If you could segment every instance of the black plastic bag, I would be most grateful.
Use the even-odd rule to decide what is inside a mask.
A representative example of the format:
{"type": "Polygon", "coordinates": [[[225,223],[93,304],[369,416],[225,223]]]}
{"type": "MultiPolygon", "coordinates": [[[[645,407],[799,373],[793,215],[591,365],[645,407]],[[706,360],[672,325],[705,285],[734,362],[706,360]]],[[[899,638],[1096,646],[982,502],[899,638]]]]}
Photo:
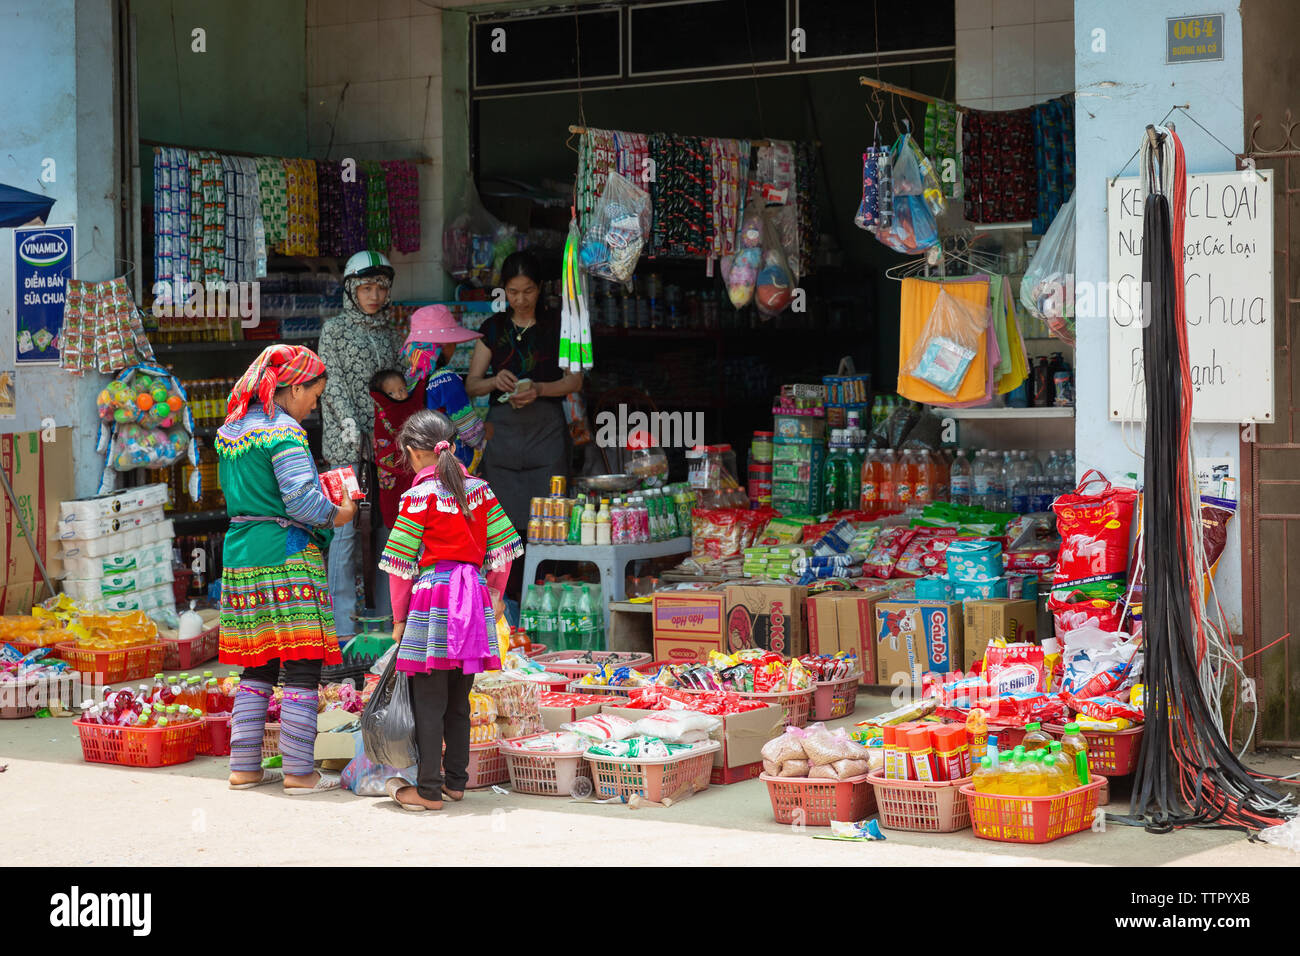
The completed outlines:
{"type": "Polygon", "coordinates": [[[373,762],[394,767],[408,767],[418,764],[419,757],[415,733],[415,725],[408,676],[396,670],[397,655],[393,654],[363,711],[361,719],[363,742],[366,756],[373,762]]]}

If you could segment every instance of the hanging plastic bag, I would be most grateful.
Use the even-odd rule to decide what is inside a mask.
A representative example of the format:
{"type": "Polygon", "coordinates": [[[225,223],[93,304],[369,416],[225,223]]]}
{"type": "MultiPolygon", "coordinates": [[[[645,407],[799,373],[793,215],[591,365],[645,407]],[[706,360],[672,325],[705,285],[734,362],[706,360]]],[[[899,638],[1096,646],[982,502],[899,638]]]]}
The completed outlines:
{"type": "Polygon", "coordinates": [[[587,226],[579,253],[582,268],[590,274],[622,283],[630,281],[649,232],[651,216],[651,200],[649,194],[619,174],[611,171],[595,211],[587,226]]]}
{"type": "Polygon", "coordinates": [[[1071,345],[1075,344],[1075,295],[1074,284],[1075,262],[1075,208],[1073,191],[1068,200],[1061,206],[1043,238],[1023,277],[1020,296],[1022,306],[1031,314],[1045,322],[1051,335],[1071,345]]]}
{"type": "Polygon", "coordinates": [[[777,234],[775,210],[764,210],[762,218],[762,262],[756,278],[755,296],[758,312],[764,316],[776,316],[790,306],[794,291],[794,282],[785,250],[777,234]]]}
{"type": "Polygon", "coordinates": [[[906,374],[925,382],[949,396],[956,396],[978,353],[981,337],[987,329],[989,318],[987,309],[976,308],[960,300],[941,289],[926,324],[902,370],[906,374]]]}
{"type": "Polygon", "coordinates": [[[475,187],[470,182],[460,205],[466,210],[450,221],[443,230],[443,269],[455,279],[478,287],[490,286],[499,272],[500,264],[517,246],[514,227],[501,223],[484,208],[475,187]]]}
{"type": "Polygon", "coordinates": [[[738,238],[738,248],[734,255],[723,259],[723,270],[730,301],[736,309],[744,308],[752,300],[763,258],[763,203],[752,195],[747,203],[738,238]]]}
{"type": "Polygon", "coordinates": [[[361,722],[366,757],[375,763],[398,767],[409,767],[419,762],[408,676],[396,670],[396,654],[389,661],[362,714],[361,722]]]}
{"type": "MultiPolygon", "coordinates": [[[[876,230],[877,238],[884,244],[900,253],[915,254],[938,244],[937,220],[929,204],[936,202],[935,190],[939,184],[927,159],[925,163],[933,183],[928,185],[926,172],[921,162],[924,157],[908,135],[904,134],[898,138],[891,151],[889,166],[891,172],[890,189],[892,197],[892,222],[888,229],[881,227],[876,230]]],[[[942,211],[942,195],[940,190],[937,195],[938,207],[942,211]]],[[[883,210],[883,188],[881,192],[883,210]]]]}
{"type": "Polygon", "coordinates": [[[155,365],[138,365],[125,370],[98,395],[97,410],[100,421],[96,450],[106,457],[99,493],[111,491],[116,485],[116,473],[143,467],[155,469],[169,467],[185,457],[195,468],[198,463],[197,451],[192,440],[194,423],[186,392],[178,379],[165,369],[155,365]]]}

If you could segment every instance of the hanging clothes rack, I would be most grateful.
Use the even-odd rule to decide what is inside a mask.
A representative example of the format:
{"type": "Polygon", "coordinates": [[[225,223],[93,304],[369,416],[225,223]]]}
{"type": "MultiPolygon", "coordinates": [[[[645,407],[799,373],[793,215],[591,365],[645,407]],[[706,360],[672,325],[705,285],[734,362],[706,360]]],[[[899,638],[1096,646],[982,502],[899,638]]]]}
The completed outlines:
{"type": "MultiPolygon", "coordinates": [[[[942,98],[922,93],[903,87],[870,78],[866,76],[859,76],[859,85],[869,87],[900,96],[928,103],[936,103],[949,102],[942,98]]],[[[970,108],[959,104],[953,103],[954,108],[959,112],[970,112],[970,108]]]]}
{"type": "MultiPolygon", "coordinates": [[[[283,157],[272,154],[243,151],[223,147],[219,148],[204,147],[152,140],[142,138],[138,141],[141,145],[148,146],[184,149],[189,151],[210,152],[227,155],[254,158],[261,156],[270,156],[274,158],[309,158],[307,157],[283,157]]],[[[404,161],[419,165],[433,165],[433,159],[426,157],[396,157],[404,161]]]]}
{"type": "MultiPolygon", "coordinates": [[[[577,125],[568,125],[568,132],[572,134],[582,135],[588,132],[588,127],[577,125]]],[[[752,146],[762,147],[774,145],[776,141],[763,139],[749,141],[752,146]]],[[[814,141],[812,145],[819,147],[823,144],[819,141],[814,141]]]]}

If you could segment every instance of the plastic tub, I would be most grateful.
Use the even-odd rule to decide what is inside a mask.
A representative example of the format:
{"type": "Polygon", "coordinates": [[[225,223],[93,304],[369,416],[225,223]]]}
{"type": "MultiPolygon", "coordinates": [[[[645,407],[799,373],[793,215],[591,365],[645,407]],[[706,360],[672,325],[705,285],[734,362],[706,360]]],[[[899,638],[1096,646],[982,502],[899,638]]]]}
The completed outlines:
{"type": "Polygon", "coordinates": [[[634,795],[639,795],[652,802],[659,802],[688,786],[695,790],[707,788],[711,777],[714,755],[723,746],[717,742],[710,742],[689,752],[666,758],[621,758],[584,755],[584,759],[590,764],[597,800],[620,796],[625,801],[634,795]]]}
{"type": "Polygon", "coordinates": [[[1102,789],[1107,786],[1106,777],[1096,776],[1091,783],[1059,795],[1028,797],[977,793],[972,785],[962,786],[961,791],[969,800],[972,825],[977,836],[993,841],[1032,844],[1045,843],[1089,829],[1092,825],[1102,789]]]}
{"type": "Polygon", "coordinates": [[[530,751],[518,745],[539,735],[530,735],[526,737],[498,741],[498,745],[506,761],[511,788],[518,793],[558,796],[570,795],[578,778],[591,779],[591,769],[583,758],[584,751],[530,751]]]}
{"type": "Polygon", "coordinates": [[[819,721],[831,720],[846,717],[853,713],[856,708],[857,693],[861,675],[855,674],[849,677],[833,681],[817,682],[814,686],[813,719],[819,721]]]}
{"type": "Polygon", "coordinates": [[[218,655],[219,633],[219,624],[206,630],[193,638],[184,641],[163,639],[166,646],[164,657],[163,670],[190,670],[205,662],[215,659],[218,655]]]}
{"type": "Polygon", "coordinates": [[[201,723],[196,721],[172,727],[115,727],[74,720],[73,725],[78,729],[84,761],[139,767],[153,768],[178,764],[194,760],[202,732],[201,723]]]}
{"type": "Polygon", "coordinates": [[[202,720],[202,728],[197,749],[199,755],[220,757],[229,755],[231,751],[230,745],[231,737],[231,723],[232,715],[227,714],[204,716],[202,720]]]}
{"type": "Polygon", "coordinates": [[[503,783],[510,779],[506,758],[499,748],[499,740],[488,743],[470,745],[470,757],[468,765],[468,780],[466,788],[470,790],[479,789],[503,783]]]}
{"type": "Polygon", "coordinates": [[[964,829],[972,825],[968,800],[961,788],[971,783],[972,778],[966,777],[955,781],[929,782],[891,779],[872,773],[869,778],[874,789],[882,827],[904,831],[946,833],[964,829]]]}
{"type": "Polygon", "coordinates": [[[760,773],[760,779],[766,783],[775,821],[784,824],[801,824],[809,826],[829,826],[832,821],[852,822],[864,819],[876,813],[876,799],[867,774],[840,780],[814,778],[776,777],[760,773]]]}

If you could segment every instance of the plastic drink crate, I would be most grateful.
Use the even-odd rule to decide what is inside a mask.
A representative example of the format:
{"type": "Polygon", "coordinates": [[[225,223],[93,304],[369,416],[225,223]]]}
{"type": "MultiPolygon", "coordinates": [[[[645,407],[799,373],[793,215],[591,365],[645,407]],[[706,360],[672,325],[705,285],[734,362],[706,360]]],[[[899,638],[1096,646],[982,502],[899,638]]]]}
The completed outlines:
{"type": "Polygon", "coordinates": [[[219,714],[203,717],[197,752],[199,755],[220,757],[229,755],[231,751],[230,745],[231,739],[231,724],[232,714],[219,714]]]}
{"type": "MultiPolygon", "coordinates": [[[[803,690],[772,692],[735,692],[740,697],[782,707],[785,726],[806,727],[813,707],[815,687],[803,690]]],[[[688,689],[692,693],[713,693],[713,691],[688,689]]]]}
{"type": "Polygon", "coordinates": [[[219,624],[208,629],[191,639],[174,641],[164,639],[166,650],[164,656],[163,670],[189,670],[218,656],[219,624]]]}
{"type": "Polygon", "coordinates": [[[54,653],[76,670],[99,683],[108,684],[138,680],[149,677],[164,669],[163,665],[167,644],[161,642],[122,649],[99,650],[78,648],[73,642],[64,642],[57,645],[54,653]]]}
{"type": "Polygon", "coordinates": [[[666,797],[671,797],[685,787],[704,789],[709,785],[713,764],[713,756],[722,746],[718,741],[698,746],[687,752],[664,758],[618,758],[587,754],[583,757],[590,765],[597,800],[618,796],[625,801],[638,794],[651,802],[659,802],[666,797]]]}
{"type": "MultiPolygon", "coordinates": [[[[1087,731],[1082,732],[1087,743],[1089,768],[1092,773],[1108,776],[1124,776],[1134,772],[1140,755],[1144,726],[1138,726],[1127,730],[1115,732],[1087,731]]],[[[1045,725],[1044,729],[1058,738],[1065,734],[1064,725],[1045,725]]]]}
{"type": "Polygon", "coordinates": [[[30,677],[20,681],[0,683],[0,719],[14,719],[31,717],[57,699],[66,708],[71,708],[75,703],[72,699],[75,685],[79,684],[81,675],[74,670],[51,678],[41,677],[30,677]]]}
{"type": "Polygon", "coordinates": [[[551,653],[535,654],[532,659],[545,665],[547,672],[564,675],[574,678],[596,673],[602,663],[613,662],[617,665],[638,669],[651,662],[651,655],[642,653],[599,651],[590,652],[570,651],[559,651],[551,653]],[[560,661],[570,661],[588,652],[595,663],[575,663],[556,665],[560,661]]]}
{"type": "Polygon", "coordinates": [[[777,777],[763,773],[759,778],[766,783],[775,821],[782,824],[801,824],[809,826],[829,826],[832,821],[852,822],[861,820],[876,813],[876,796],[866,774],[839,780],[815,778],[777,777]]]}
{"type": "Polygon", "coordinates": [[[1036,844],[1049,842],[1091,828],[1100,792],[1107,784],[1106,777],[1096,776],[1090,784],[1057,795],[1043,796],[1012,796],[977,792],[972,785],[962,786],[961,791],[969,800],[972,825],[977,836],[985,839],[1003,842],[1036,844]]]}
{"type": "Polygon", "coordinates": [[[879,810],[879,821],[882,827],[904,831],[946,833],[962,830],[971,825],[971,815],[968,800],[961,788],[971,783],[972,777],[967,777],[952,781],[931,782],[891,779],[875,773],[869,775],[879,810]]]}
{"type": "Polygon", "coordinates": [[[506,761],[511,788],[519,793],[560,796],[569,795],[572,791],[575,780],[581,778],[591,779],[591,769],[583,758],[584,751],[533,751],[524,749],[520,744],[539,735],[531,735],[526,737],[498,741],[499,748],[506,761]]]}
{"type": "Polygon", "coordinates": [[[860,674],[855,674],[850,677],[824,682],[817,682],[814,687],[813,719],[819,721],[831,720],[848,716],[855,711],[860,674]]]}
{"type": "Polygon", "coordinates": [[[194,760],[202,732],[201,723],[195,721],[172,727],[121,727],[93,724],[77,720],[72,723],[78,729],[84,761],[139,767],[153,768],[178,764],[194,760]]]}

